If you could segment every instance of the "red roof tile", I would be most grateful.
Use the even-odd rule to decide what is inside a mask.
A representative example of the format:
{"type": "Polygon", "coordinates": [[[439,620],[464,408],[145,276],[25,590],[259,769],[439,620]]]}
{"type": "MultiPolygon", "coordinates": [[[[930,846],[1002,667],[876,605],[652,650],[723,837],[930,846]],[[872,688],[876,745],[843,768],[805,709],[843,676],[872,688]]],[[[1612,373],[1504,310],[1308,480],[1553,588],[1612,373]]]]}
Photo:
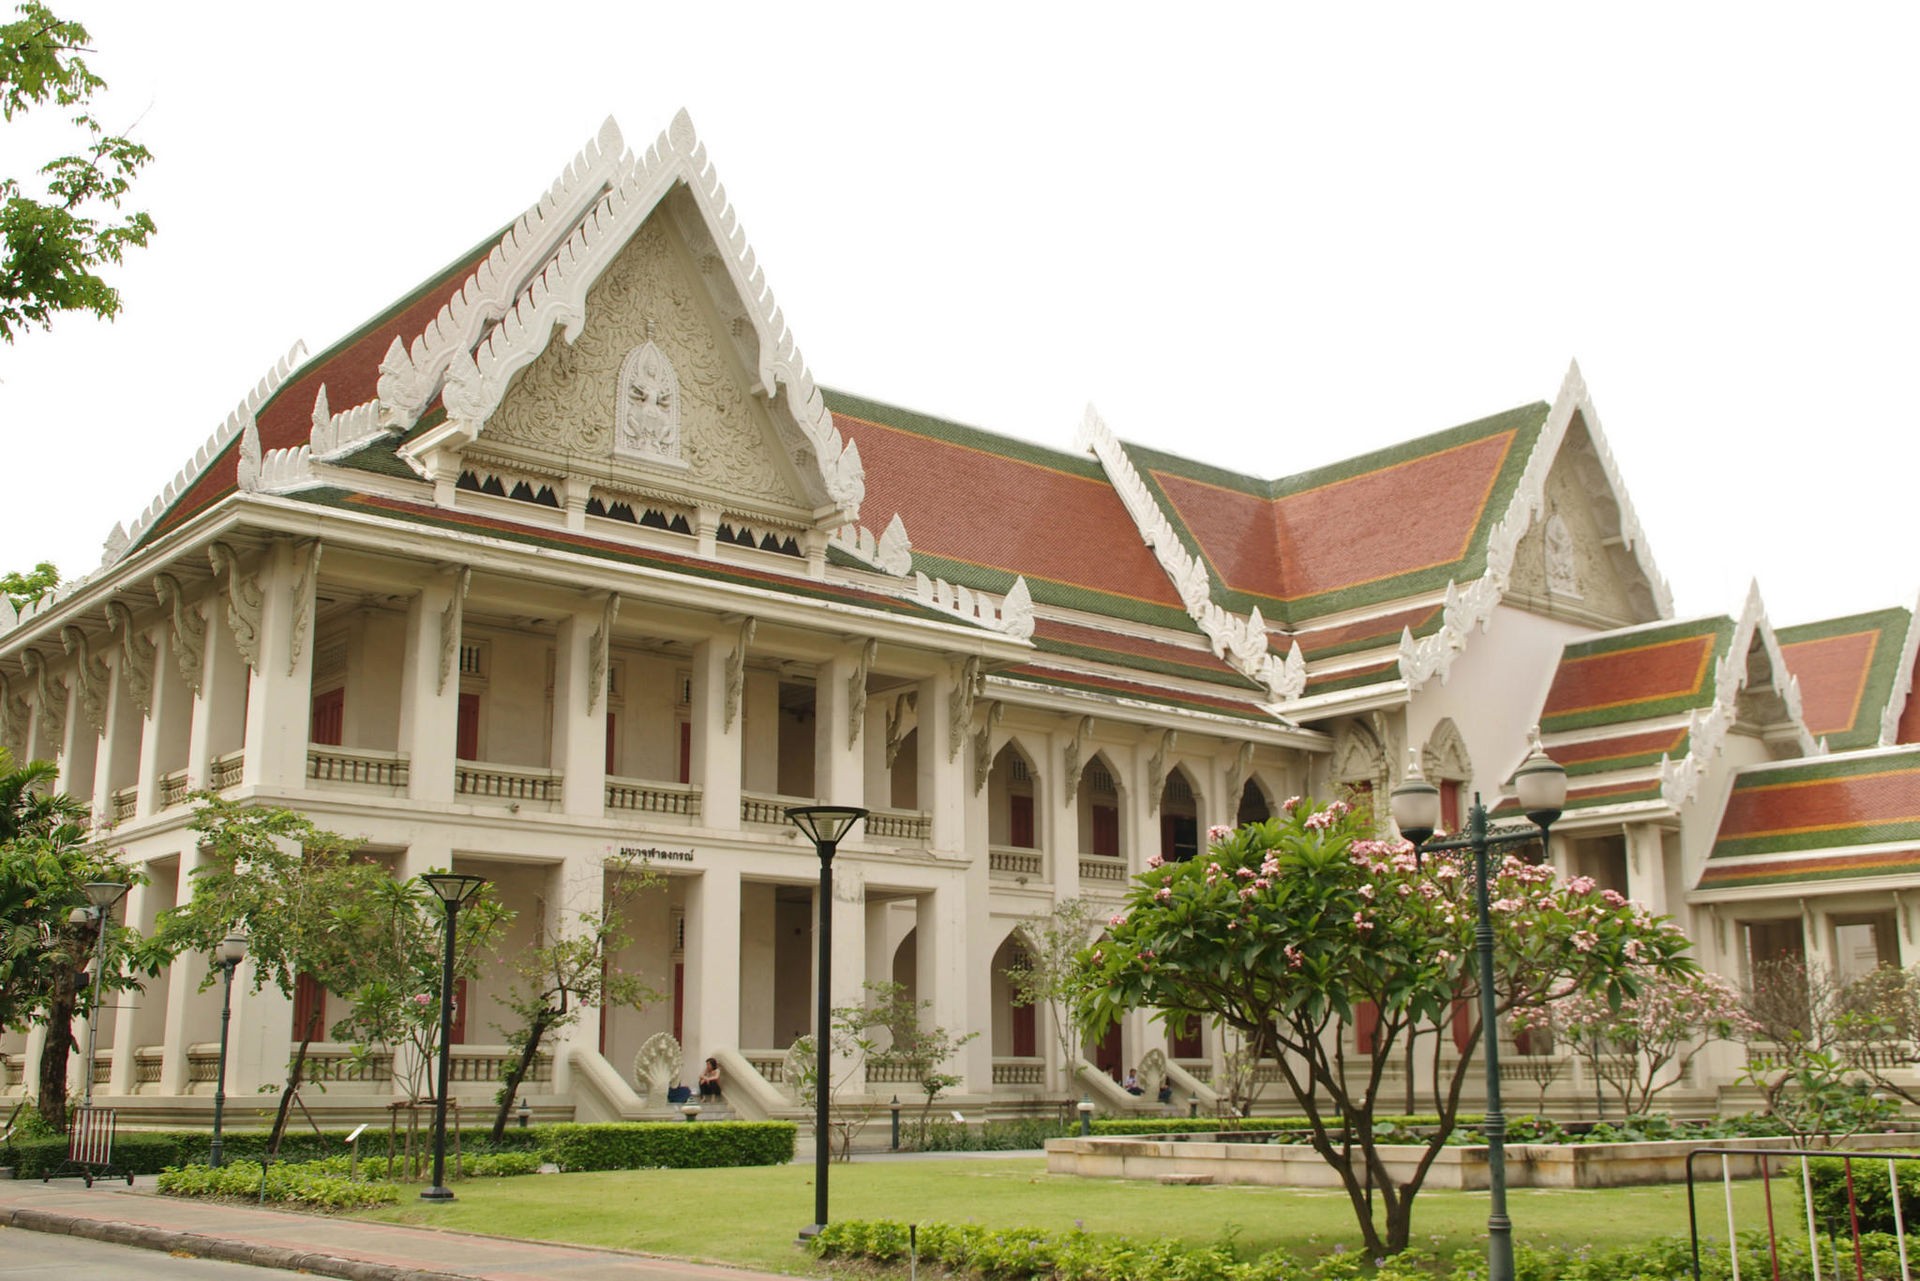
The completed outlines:
{"type": "Polygon", "coordinates": [[[1809,733],[1818,736],[1850,730],[1857,723],[1876,649],[1883,635],[1879,628],[1781,645],[1787,668],[1799,681],[1802,700],[1802,715],[1809,733]]]}

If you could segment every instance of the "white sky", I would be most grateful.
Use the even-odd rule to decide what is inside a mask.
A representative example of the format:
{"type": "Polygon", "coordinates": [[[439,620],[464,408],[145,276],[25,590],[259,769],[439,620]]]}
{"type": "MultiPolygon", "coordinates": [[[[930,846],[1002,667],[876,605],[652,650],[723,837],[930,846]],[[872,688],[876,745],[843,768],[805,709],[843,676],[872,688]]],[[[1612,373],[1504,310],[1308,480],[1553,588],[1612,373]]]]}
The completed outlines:
{"type": "MultiPolygon", "coordinates": [[[[1555,394],[1570,359],[1579,359],[1635,505],[1682,614],[1736,612],[1754,576],[1778,625],[1914,601],[1920,574],[1912,549],[1916,409],[1898,389],[1920,343],[1920,182],[1915,175],[1920,11],[1911,6],[1166,6],[971,3],[938,17],[921,5],[457,3],[167,4],[54,0],[92,28],[110,128],[132,123],[157,157],[135,190],[160,234],[116,273],[126,311],[113,325],[71,316],[0,351],[0,427],[11,471],[0,513],[0,569],[51,557],[70,575],[91,570],[112,523],[132,520],[294,339],[319,351],[529,205],[611,113],[637,148],[688,106],[815,375],[826,384],[1066,449],[1089,400],[1121,437],[1264,475],[1282,475],[1555,394]]],[[[52,154],[52,140],[18,124],[0,127],[0,174],[20,176],[52,154]]]]}

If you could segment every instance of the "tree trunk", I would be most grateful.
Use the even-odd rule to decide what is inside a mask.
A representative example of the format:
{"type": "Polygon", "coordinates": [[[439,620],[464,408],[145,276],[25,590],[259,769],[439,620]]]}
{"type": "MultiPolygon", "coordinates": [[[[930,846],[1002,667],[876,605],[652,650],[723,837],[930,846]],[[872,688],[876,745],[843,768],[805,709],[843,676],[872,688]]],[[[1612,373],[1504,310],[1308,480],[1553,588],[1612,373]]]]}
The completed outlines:
{"type": "Polygon", "coordinates": [[[267,1149],[269,1157],[276,1156],[283,1138],[295,1097],[303,1078],[304,1061],[313,1037],[310,1030],[298,1046],[290,1068],[286,1085],[282,1091],[274,1123],[270,1133],[267,1149]]]}
{"type": "MultiPolygon", "coordinates": [[[[70,1057],[78,1048],[72,1032],[72,1024],[78,1002],[77,973],[69,971],[56,981],[47,1012],[45,1038],[39,1063],[39,1091],[37,1105],[41,1117],[59,1133],[68,1129],[67,1118],[68,1073],[70,1057]]],[[[91,1063],[85,1065],[85,1071],[92,1073],[91,1063]]]]}
{"type": "Polygon", "coordinates": [[[526,1043],[518,1060],[505,1080],[498,1109],[494,1120],[491,1137],[496,1142],[502,1141],[517,1092],[532,1067],[549,1020],[543,1015],[535,1020],[530,1027],[526,1043]]]}

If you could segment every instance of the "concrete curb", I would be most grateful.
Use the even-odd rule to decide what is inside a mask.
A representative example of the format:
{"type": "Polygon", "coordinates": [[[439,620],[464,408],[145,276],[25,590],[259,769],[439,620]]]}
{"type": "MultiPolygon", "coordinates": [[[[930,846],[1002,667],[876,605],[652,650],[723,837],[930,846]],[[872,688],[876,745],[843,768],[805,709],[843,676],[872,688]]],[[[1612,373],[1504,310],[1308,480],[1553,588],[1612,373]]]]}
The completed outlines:
{"type": "Polygon", "coordinates": [[[128,1246],[330,1277],[348,1281],[475,1281],[471,1275],[417,1269],[159,1228],[149,1225],[97,1219],[31,1208],[0,1207],[0,1227],[72,1236],[128,1246]]]}

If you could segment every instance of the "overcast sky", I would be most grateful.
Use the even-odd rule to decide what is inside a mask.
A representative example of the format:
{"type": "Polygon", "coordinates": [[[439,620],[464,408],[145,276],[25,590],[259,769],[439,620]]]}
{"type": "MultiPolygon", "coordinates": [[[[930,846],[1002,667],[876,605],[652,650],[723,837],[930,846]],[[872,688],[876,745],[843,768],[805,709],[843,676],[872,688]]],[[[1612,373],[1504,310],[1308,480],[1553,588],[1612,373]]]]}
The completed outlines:
{"type": "MultiPolygon", "coordinates": [[[[296,338],[319,351],[532,203],[610,113],[638,149],[688,107],[817,379],[829,385],[1066,449],[1088,401],[1122,437],[1266,476],[1286,474],[1555,394],[1570,360],[1580,361],[1630,493],[1682,614],[1736,612],[1755,577],[1778,625],[1914,601],[1915,405],[1905,394],[1920,336],[1915,6],[1266,6],[996,5],[705,4],[52,3],[92,28],[109,127],[132,125],[157,156],[135,191],[160,233],[116,272],[126,312],[112,325],[72,316],[0,350],[0,420],[11,466],[0,514],[0,569],[52,557],[68,575],[90,571],[115,520],[129,523],[296,338]]],[[[25,176],[56,139],[19,123],[0,127],[0,174],[25,176]]]]}

